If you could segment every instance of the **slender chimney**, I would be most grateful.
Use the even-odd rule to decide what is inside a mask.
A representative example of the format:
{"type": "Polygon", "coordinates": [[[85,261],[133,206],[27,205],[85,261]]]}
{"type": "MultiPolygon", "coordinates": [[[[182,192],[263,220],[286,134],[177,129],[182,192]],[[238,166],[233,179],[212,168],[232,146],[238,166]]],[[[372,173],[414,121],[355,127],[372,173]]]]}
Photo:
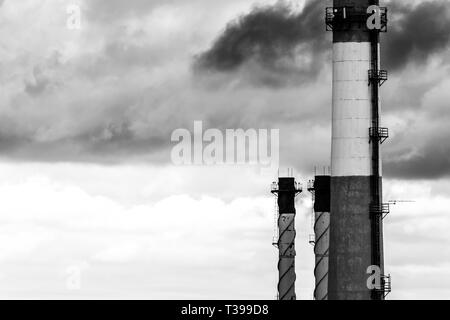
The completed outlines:
{"type": "Polygon", "coordinates": [[[325,175],[323,176],[316,176],[314,181],[313,186],[310,190],[314,195],[314,214],[315,218],[314,229],[315,239],[314,243],[315,265],[314,273],[315,281],[314,300],[328,300],[328,281],[329,259],[329,242],[330,220],[330,175],[325,175]]]}
{"type": "Polygon", "coordinates": [[[295,256],[296,258],[295,243],[296,234],[295,225],[295,218],[296,214],[295,205],[295,198],[302,190],[298,186],[294,178],[289,177],[287,178],[279,178],[278,183],[273,183],[271,192],[277,196],[278,212],[278,238],[277,245],[279,252],[279,257],[278,268],[279,272],[278,295],[278,300],[296,300],[295,285],[296,278],[295,267],[295,256]]]}

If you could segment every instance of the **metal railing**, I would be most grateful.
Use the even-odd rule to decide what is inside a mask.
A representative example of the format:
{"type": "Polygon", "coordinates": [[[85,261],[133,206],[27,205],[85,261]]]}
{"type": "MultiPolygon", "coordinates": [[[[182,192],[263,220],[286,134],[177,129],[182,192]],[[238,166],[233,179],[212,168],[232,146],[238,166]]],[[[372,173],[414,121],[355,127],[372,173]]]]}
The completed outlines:
{"type": "Polygon", "coordinates": [[[384,70],[370,70],[368,71],[369,85],[375,83],[381,86],[388,80],[388,71],[384,70]]]}
{"type": "MultiPolygon", "coordinates": [[[[374,14],[372,13],[367,13],[367,8],[362,7],[348,6],[342,7],[327,7],[325,15],[326,29],[328,31],[340,31],[351,30],[356,27],[358,29],[366,28],[368,18],[374,14]]],[[[385,7],[380,7],[381,28],[375,31],[382,32],[387,32],[388,17],[387,16],[388,9],[385,7]]]]}
{"type": "Polygon", "coordinates": [[[381,144],[385,142],[389,137],[389,129],[387,128],[378,127],[378,128],[371,127],[370,129],[369,127],[369,135],[371,139],[371,141],[375,140],[381,143],[381,144]]]}
{"type": "Polygon", "coordinates": [[[371,205],[370,208],[370,212],[372,215],[376,215],[380,216],[384,219],[390,212],[390,205],[389,203],[385,203],[383,204],[379,204],[371,205]]]}

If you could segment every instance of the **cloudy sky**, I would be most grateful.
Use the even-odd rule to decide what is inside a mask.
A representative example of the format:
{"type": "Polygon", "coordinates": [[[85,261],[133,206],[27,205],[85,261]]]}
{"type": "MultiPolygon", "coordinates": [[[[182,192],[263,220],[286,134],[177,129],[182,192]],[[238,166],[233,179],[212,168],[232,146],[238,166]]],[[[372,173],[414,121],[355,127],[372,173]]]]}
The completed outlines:
{"type": "MultiPolygon", "coordinates": [[[[276,292],[276,249],[271,247],[275,203],[269,191],[277,173],[264,173],[250,166],[173,166],[171,159],[171,133],[178,128],[192,129],[194,120],[201,120],[206,128],[231,129],[281,129],[281,169],[294,168],[297,179],[304,182],[314,175],[314,166],[328,166],[330,157],[331,111],[331,35],[325,32],[322,13],[328,1],[219,0],[0,0],[0,298],[147,298],[274,299],[276,292]],[[67,8],[74,5],[81,7],[81,29],[69,29],[67,8]]],[[[382,87],[383,125],[391,129],[391,138],[384,146],[384,199],[416,201],[396,205],[385,222],[386,270],[393,276],[393,299],[450,298],[450,220],[447,213],[450,207],[450,90],[450,2],[446,0],[398,0],[390,4],[390,32],[382,36],[382,64],[390,73],[390,80],[382,87]]],[[[312,299],[313,284],[313,251],[307,240],[311,230],[311,197],[305,193],[298,198],[297,292],[300,299],[312,299]]]]}

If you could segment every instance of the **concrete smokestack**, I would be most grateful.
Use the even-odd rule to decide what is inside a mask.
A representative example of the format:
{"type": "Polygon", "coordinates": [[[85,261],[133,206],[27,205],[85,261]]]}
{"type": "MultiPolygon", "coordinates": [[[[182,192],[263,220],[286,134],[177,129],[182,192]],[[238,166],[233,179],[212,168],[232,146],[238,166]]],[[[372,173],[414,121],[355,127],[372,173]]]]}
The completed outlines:
{"type": "Polygon", "coordinates": [[[314,203],[315,221],[314,228],[315,240],[314,244],[315,264],[314,274],[315,276],[315,283],[314,300],[328,300],[328,283],[329,261],[329,242],[330,220],[330,176],[316,176],[314,182],[313,189],[315,202],[314,203]]]}
{"type": "Polygon", "coordinates": [[[382,218],[385,208],[382,204],[381,195],[381,169],[379,151],[379,145],[387,135],[387,130],[379,127],[379,107],[378,88],[384,80],[385,73],[379,70],[379,34],[386,25],[385,11],[378,10],[382,28],[369,28],[367,22],[372,13],[368,8],[379,4],[379,0],[334,0],[334,8],[327,8],[327,28],[333,31],[333,56],[332,131],[332,165],[330,211],[330,242],[328,296],[330,300],[377,300],[385,298],[381,287],[375,289],[368,287],[368,269],[376,265],[383,275],[382,218]]]}
{"type": "Polygon", "coordinates": [[[278,183],[274,182],[272,186],[272,193],[278,197],[277,201],[278,207],[278,222],[279,236],[277,244],[279,251],[279,257],[278,268],[279,272],[278,295],[278,300],[296,300],[295,285],[296,278],[295,267],[295,256],[296,258],[295,243],[296,234],[295,225],[295,218],[296,214],[295,205],[295,197],[302,191],[293,178],[279,178],[278,183]]]}

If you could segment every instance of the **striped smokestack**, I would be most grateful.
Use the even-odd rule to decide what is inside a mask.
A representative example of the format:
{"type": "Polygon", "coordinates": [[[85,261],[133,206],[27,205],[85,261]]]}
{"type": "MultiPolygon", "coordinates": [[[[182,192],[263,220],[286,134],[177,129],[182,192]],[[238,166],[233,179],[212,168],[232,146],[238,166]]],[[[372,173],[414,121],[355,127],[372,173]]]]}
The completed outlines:
{"type": "MultiPolygon", "coordinates": [[[[330,240],[328,296],[329,300],[357,300],[384,299],[382,288],[375,289],[368,287],[368,268],[376,266],[383,272],[382,226],[381,171],[379,147],[384,131],[379,126],[379,108],[378,89],[381,82],[380,75],[384,77],[384,73],[379,70],[379,33],[382,29],[368,29],[367,20],[374,13],[368,7],[379,4],[378,0],[334,0],[334,8],[327,8],[327,27],[333,31],[333,53],[332,58],[333,70],[332,115],[332,165],[330,211],[330,240]]],[[[378,10],[384,26],[386,21],[384,10],[378,10]]]]}
{"type": "Polygon", "coordinates": [[[277,246],[279,250],[279,255],[278,268],[279,272],[278,295],[278,300],[296,300],[295,283],[296,279],[295,266],[295,256],[296,258],[295,241],[296,237],[295,222],[296,211],[295,206],[295,198],[302,190],[292,177],[280,177],[277,183],[273,183],[271,192],[277,196],[278,212],[278,227],[279,237],[277,242],[277,246]]]}
{"type": "Polygon", "coordinates": [[[315,220],[314,227],[315,240],[314,244],[315,264],[314,274],[315,276],[315,281],[314,300],[328,300],[328,282],[329,248],[330,211],[330,176],[325,175],[315,177],[313,189],[315,202],[314,205],[315,220]]]}

